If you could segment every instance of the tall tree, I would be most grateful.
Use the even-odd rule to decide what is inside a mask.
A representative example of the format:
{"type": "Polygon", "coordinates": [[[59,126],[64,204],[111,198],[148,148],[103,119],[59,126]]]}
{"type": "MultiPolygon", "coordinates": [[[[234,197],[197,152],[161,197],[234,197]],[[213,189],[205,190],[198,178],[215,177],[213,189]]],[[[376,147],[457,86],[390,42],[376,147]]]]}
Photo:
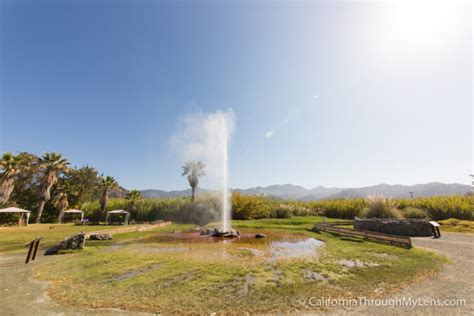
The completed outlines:
{"type": "Polygon", "coordinates": [[[108,196],[109,190],[116,189],[119,187],[118,182],[111,176],[101,177],[100,185],[102,192],[100,198],[100,211],[102,215],[105,212],[106,208],[109,198],[108,196]]]}
{"type": "Polygon", "coordinates": [[[187,176],[187,178],[192,190],[191,201],[194,202],[195,196],[195,191],[197,187],[199,182],[199,178],[202,176],[205,176],[205,164],[200,161],[189,161],[191,162],[187,162],[184,166],[182,166],[183,171],[182,176],[188,175],[187,176]]]}
{"type": "Polygon", "coordinates": [[[86,165],[80,168],[71,168],[69,173],[60,179],[54,190],[56,195],[62,192],[67,193],[70,204],[74,207],[80,207],[84,202],[96,200],[100,197],[101,189],[100,184],[101,178],[98,172],[95,168],[86,165]]]}
{"type": "Polygon", "coordinates": [[[136,202],[142,199],[142,196],[140,191],[136,190],[132,190],[127,194],[126,198],[130,203],[129,210],[131,213],[135,213],[136,209],[136,202]]]}
{"type": "Polygon", "coordinates": [[[15,187],[15,181],[17,176],[22,172],[27,170],[31,168],[33,164],[37,161],[37,157],[33,155],[26,153],[21,153],[17,155],[8,152],[3,154],[2,158],[0,160],[0,203],[6,203],[10,198],[15,187]]]}
{"type": "Polygon", "coordinates": [[[39,160],[39,165],[40,169],[43,173],[42,179],[40,184],[39,193],[39,204],[37,213],[36,218],[36,223],[40,223],[41,217],[44,209],[45,203],[49,201],[51,197],[50,191],[53,186],[58,182],[58,178],[61,173],[67,173],[69,169],[68,167],[69,163],[62,155],[54,152],[49,153],[45,153],[39,160]]]}
{"type": "Polygon", "coordinates": [[[64,211],[69,207],[68,196],[66,193],[62,192],[61,192],[54,198],[53,202],[53,206],[57,209],[58,213],[58,222],[60,222],[60,218],[63,211],[64,211]]]}

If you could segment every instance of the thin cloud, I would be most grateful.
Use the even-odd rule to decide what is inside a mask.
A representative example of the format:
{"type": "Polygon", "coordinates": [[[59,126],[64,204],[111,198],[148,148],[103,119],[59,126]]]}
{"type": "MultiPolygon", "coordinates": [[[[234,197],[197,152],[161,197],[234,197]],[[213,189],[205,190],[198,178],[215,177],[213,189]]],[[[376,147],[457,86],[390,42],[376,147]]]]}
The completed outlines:
{"type": "Polygon", "coordinates": [[[267,131],[264,136],[265,136],[266,139],[270,139],[274,134],[274,131],[272,130],[268,131],[267,131]]]}

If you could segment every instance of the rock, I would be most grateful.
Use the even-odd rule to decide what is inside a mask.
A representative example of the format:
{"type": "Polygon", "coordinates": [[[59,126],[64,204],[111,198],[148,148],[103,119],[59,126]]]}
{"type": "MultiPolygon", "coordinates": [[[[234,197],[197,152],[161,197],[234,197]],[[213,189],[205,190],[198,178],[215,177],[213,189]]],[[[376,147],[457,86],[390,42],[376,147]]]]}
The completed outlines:
{"type": "Polygon", "coordinates": [[[92,234],[89,236],[89,240],[112,240],[112,235],[108,233],[103,233],[105,234],[92,234]]]}
{"type": "Polygon", "coordinates": [[[66,238],[62,241],[60,243],[57,248],[61,250],[72,249],[83,249],[85,245],[86,237],[86,236],[85,232],[81,232],[77,234],[70,237],[66,238]]]}
{"type": "Polygon", "coordinates": [[[365,219],[360,219],[356,217],[354,220],[354,229],[364,230],[400,236],[427,237],[433,236],[433,231],[432,226],[427,220],[417,219],[385,219],[377,218],[365,219]]]}
{"type": "Polygon", "coordinates": [[[262,239],[268,237],[266,235],[262,233],[259,233],[255,235],[255,238],[262,239]]]}
{"type": "Polygon", "coordinates": [[[223,231],[216,228],[212,230],[210,229],[208,229],[201,231],[200,235],[210,236],[215,237],[234,238],[235,238],[240,236],[240,232],[237,230],[231,229],[228,231],[223,231]]]}
{"type": "Polygon", "coordinates": [[[201,230],[200,235],[210,235],[212,234],[212,230],[210,229],[203,229],[205,230],[201,230]]]}

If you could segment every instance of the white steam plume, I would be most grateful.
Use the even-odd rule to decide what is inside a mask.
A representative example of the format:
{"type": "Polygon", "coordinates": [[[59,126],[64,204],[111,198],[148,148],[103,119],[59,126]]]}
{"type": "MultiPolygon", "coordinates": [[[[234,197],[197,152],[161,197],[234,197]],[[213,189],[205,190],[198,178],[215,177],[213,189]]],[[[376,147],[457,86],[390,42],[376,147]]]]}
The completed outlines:
{"type": "Polygon", "coordinates": [[[235,124],[235,115],[232,109],[224,111],[220,110],[212,113],[195,112],[183,118],[179,123],[179,127],[171,141],[183,161],[198,160],[206,164],[206,182],[213,183],[215,189],[222,192],[221,210],[222,218],[222,229],[227,232],[230,228],[230,220],[231,216],[230,203],[230,195],[228,191],[228,146],[230,139],[234,132],[235,124]]]}

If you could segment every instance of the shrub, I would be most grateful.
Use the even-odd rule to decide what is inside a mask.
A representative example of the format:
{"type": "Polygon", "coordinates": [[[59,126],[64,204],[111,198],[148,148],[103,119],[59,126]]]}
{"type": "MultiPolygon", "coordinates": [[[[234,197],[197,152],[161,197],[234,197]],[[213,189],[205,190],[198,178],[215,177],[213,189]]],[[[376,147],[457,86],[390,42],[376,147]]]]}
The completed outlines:
{"type": "Polygon", "coordinates": [[[288,218],[292,217],[292,212],[290,209],[286,208],[278,208],[271,211],[270,216],[272,218],[279,218],[281,219],[288,218]]]}
{"type": "Polygon", "coordinates": [[[268,199],[264,197],[258,196],[246,196],[236,192],[232,193],[232,211],[233,219],[252,219],[269,218],[271,214],[271,211],[275,204],[275,202],[268,199]]]}
{"type": "Polygon", "coordinates": [[[418,219],[428,219],[429,217],[426,212],[420,209],[413,207],[408,207],[401,210],[403,217],[409,219],[407,218],[418,219]]]}
{"type": "Polygon", "coordinates": [[[441,220],[451,218],[455,218],[463,220],[474,220],[474,196],[470,195],[459,195],[457,196],[439,196],[427,197],[412,199],[400,200],[400,205],[403,207],[412,206],[426,211],[429,217],[435,220],[441,220]]]}
{"type": "MultiPolygon", "coordinates": [[[[474,220],[474,196],[452,196],[409,199],[399,199],[395,200],[387,198],[379,197],[365,199],[359,198],[345,199],[341,198],[306,202],[300,201],[286,201],[271,199],[261,196],[247,196],[234,192],[231,199],[233,219],[288,218],[294,216],[305,216],[316,215],[342,219],[351,219],[364,216],[371,217],[387,217],[424,218],[428,217],[434,220],[440,220],[450,218],[455,218],[463,220],[474,220]],[[396,209],[397,204],[402,211],[396,209]]],[[[136,211],[131,214],[131,218],[137,221],[171,220],[181,222],[189,222],[201,224],[207,220],[220,220],[220,196],[211,193],[198,195],[193,206],[189,198],[145,199],[136,202],[136,211]]],[[[86,211],[86,218],[97,220],[94,216],[100,215],[93,212],[99,210],[99,201],[82,203],[81,209],[86,211]]],[[[106,210],[121,209],[129,210],[130,202],[124,199],[110,199],[106,210]]],[[[51,221],[55,221],[58,212],[52,209],[51,214],[51,221]]],[[[104,214],[100,214],[102,220],[106,219],[104,214]]],[[[48,203],[45,209],[53,208],[48,203]]]]}
{"type": "Polygon", "coordinates": [[[363,212],[364,217],[369,218],[402,218],[401,212],[396,208],[396,203],[393,199],[381,196],[371,196],[366,199],[367,206],[363,212]]]}
{"type": "Polygon", "coordinates": [[[333,199],[310,202],[308,204],[312,209],[312,213],[316,215],[322,215],[331,218],[348,219],[352,219],[357,216],[360,216],[361,211],[365,207],[365,203],[364,199],[359,198],[353,199],[346,199],[341,198],[337,199],[333,199]]]}

